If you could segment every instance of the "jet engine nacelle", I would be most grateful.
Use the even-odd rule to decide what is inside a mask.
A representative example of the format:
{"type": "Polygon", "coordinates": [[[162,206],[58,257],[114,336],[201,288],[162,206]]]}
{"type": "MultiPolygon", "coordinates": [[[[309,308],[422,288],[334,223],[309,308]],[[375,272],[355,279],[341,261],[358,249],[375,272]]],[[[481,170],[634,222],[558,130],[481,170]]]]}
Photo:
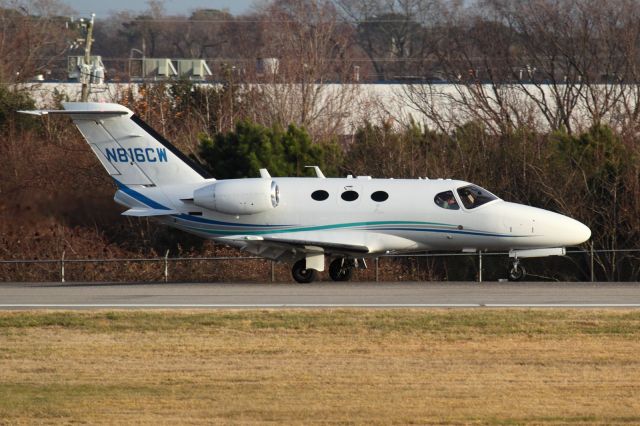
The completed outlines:
{"type": "Polygon", "coordinates": [[[279,200],[279,189],[277,183],[270,179],[239,179],[235,180],[227,180],[219,181],[198,189],[194,191],[193,201],[195,205],[223,213],[234,215],[247,215],[261,213],[277,207],[279,200]]]}

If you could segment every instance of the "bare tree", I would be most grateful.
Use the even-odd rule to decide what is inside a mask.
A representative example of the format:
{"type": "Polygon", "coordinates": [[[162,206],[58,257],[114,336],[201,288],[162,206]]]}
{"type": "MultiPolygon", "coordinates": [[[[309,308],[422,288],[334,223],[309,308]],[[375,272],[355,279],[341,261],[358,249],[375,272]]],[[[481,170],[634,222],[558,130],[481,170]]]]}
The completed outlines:
{"type": "Polygon", "coordinates": [[[605,4],[591,0],[526,0],[484,0],[466,7],[441,7],[434,53],[447,81],[453,84],[453,91],[445,92],[433,86],[414,85],[403,91],[408,103],[435,122],[443,118],[435,116],[441,108],[433,106],[434,101],[451,106],[462,120],[477,119],[497,133],[503,134],[519,127],[545,127],[552,130],[563,129],[572,134],[591,125],[605,122],[620,128],[637,114],[637,91],[634,83],[637,67],[638,24],[639,6],[630,0],[615,0],[605,4]]]}
{"type": "Polygon", "coordinates": [[[57,0],[0,0],[0,81],[5,82],[23,81],[32,78],[37,74],[49,71],[55,66],[59,68],[62,56],[67,50],[70,33],[68,29],[68,17],[70,9],[57,0]]]}
{"type": "Polygon", "coordinates": [[[430,29],[438,14],[439,0],[393,0],[389,1],[369,0],[337,0],[337,4],[348,19],[352,20],[355,26],[357,40],[365,53],[369,58],[375,70],[375,79],[410,79],[423,78],[426,74],[435,75],[433,67],[433,35],[430,29]]]}
{"type": "Polygon", "coordinates": [[[279,0],[267,5],[263,11],[263,38],[265,42],[261,54],[262,58],[274,58],[277,65],[264,74],[260,87],[261,99],[256,107],[263,115],[259,121],[270,123],[276,122],[281,124],[296,123],[307,127],[315,136],[340,133],[351,101],[357,88],[353,85],[331,83],[350,83],[353,66],[350,59],[350,47],[352,43],[352,27],[341,22],[340,16],[331,2],[327,0],[308,1],[298,0],[279,0]]]}

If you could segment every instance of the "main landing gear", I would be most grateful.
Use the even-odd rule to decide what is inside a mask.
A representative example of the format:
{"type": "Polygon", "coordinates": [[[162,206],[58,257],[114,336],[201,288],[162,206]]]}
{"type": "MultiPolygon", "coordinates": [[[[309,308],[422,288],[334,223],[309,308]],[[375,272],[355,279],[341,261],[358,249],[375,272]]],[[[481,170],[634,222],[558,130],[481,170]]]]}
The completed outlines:
{"type": "MultiPolygon", "coordinates": [[[[358,260],[351,258],[339,257],[332,260],[329,266],[329,275],[333,281],[340,282],[344,282],[350,280],[353,274],[353,270],[357,267],[366,268],[366,264],[363,259],[358,260]]],[[[295,262],[292,268],[292,276],[297,283],[310,283],[317,279],[318,271],[312,268],[307,268],[306,263],[307,265],[306,259],[303,258],[295,262]]]]}
{"type": "Polygon", "coordinates": [[[303,258],[294,263],[292,270],[292,275],[295,281],[299,283],[310,283],[314,281],[317,277],[317,270],[309,268],[308,270],[306,267],[306,259],[303,258]]]}
{"type": "Polygon", "coordinates": [[[333,281],[348,281],[352,276],[355,263],[353,259],[337,258],[330,263],[329,270],[329,274],[333,281]]]}
{"type": "Polygon", "coordinates": [[[511,265],[508,272],[508,277],[509,281],[519,281],[526,276],[526,272],[524,268],[520,263],[519,259],[516,257],[511,265]]]}

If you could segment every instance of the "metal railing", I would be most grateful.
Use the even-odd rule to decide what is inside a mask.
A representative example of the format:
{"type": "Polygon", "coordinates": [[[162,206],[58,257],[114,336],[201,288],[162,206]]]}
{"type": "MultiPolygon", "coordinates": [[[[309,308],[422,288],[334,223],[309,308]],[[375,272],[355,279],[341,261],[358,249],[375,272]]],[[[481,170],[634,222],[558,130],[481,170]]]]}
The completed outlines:
{"type": "MultiPolygon", "coordinates": [[[[255,256],[235,257],[231,256],[215,257],[170,257],[168,250],[163,257],[145,258],[91,259],[68,259],[63,251],[59,259],[32,259],[0,260],[0,267],[10,265],[56,265],[59,282],[67,282],[66,269],[73,265],[92,264],[96,265],[121,264],[127,265],[134,264],[158,264],[159,268],[153,270],[155,274],[153,279],[145,281],[159,281],[168,282],[172,278],[171,272],[180,261],[192,265],[197,262],[235,262],[252,261],[268,263],[268,282],[276,282],[276,268],[277,262],[255,256]]],[[[473,253],[430,253],[408,254],[388,254],[373,258],[373,271],[376,282],[380,281],[380,259],[421,259],[430,258],[434,259],[464,257],[473,258],[475,262],[475,281],[483,282],[484,267],[483,261],[494,256],[508,256],[508,252],[477,252],[473,253]]],[[[640,255],[640,249],[623,249],[619,250],[603,249],[597,250],[592,248],[588,250],[568,250],[566,255],[578,255],[588,260],[586,280],[596,281],[595,262],[596,256],[610,254],[632,255],[636,254],[640,255]]],[[[543,279],[551,277],[536,276],[543,279]]],[[[81,281],[91,281],[85,279],[81,281]]]]}

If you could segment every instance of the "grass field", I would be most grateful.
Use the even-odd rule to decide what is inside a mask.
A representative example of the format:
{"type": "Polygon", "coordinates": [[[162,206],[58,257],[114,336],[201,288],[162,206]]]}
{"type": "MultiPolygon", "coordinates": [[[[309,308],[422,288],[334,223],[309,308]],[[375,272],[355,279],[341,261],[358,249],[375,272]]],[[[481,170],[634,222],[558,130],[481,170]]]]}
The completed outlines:
{"type": "Polygon", "coordinates": [[[322,311],[132,312],[30,312],[0,313],[0,424],[55,423],[266,423],[511,423],[640,423],[640,311],[544,310],[404,310],[322,311]]]}

